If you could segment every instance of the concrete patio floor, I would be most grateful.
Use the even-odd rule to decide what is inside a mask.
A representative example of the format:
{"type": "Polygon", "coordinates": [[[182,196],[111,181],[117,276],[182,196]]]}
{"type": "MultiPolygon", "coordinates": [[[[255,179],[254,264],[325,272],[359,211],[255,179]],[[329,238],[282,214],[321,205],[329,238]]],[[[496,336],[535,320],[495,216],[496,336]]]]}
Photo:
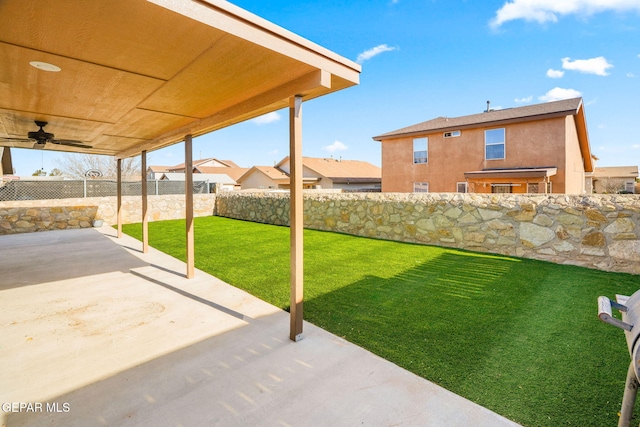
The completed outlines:
{"type": "Polygon", "coordinates": [[[194,279],[184,279],[185,264],[152,248],[148,254],[141,254],[139,242],[127,236],[117,240],[113,228],[98,228],[0,236],[0,426],[259,426],[514,426],[518,425],[306,322],[303,340],[295,344],[289,340],[289,314],[198,270],[194,279]]]}

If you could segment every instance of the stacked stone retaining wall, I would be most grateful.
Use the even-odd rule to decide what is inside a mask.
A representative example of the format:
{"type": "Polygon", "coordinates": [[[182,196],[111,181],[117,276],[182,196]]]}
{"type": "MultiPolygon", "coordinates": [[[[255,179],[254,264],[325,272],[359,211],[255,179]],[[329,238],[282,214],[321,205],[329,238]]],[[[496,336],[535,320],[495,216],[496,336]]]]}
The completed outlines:
{"type": "MultiPolygon", "coordinates": [[[[640,196],[634,195],[496,195],[429,193],[310,194],[304,196],[304,221],[307,228],[345,233],[375,238],[436,245],[572,264],[605,270],[640,274],[640,196]]],[[[224,193],[217,196],[216,215],[271,224],[289,225],[289,193],[224,193]]]]}
{"type": "MultiPolygon", "coordinates": [[[[117,215],[116,204],[116,197],[96,197],[94,198],[62,199],[0,202],[0,235],[5,234],[62,229],[91,227],[94,219],[101,219],[105,225],[115,224],[117,215]]],[[[160,196],[148,196],[148,204],[149,220],[153,221],[173,219],[180,219],[185,217],[185,195],[162,195],[160,196]]],[[[141,196],[127,196],[122,198],[122,223],[130,223],[141,222],[141,196]]],[[[194,216],[212,216],[215,203],[215,194],[194,194],[194,216]]]]}

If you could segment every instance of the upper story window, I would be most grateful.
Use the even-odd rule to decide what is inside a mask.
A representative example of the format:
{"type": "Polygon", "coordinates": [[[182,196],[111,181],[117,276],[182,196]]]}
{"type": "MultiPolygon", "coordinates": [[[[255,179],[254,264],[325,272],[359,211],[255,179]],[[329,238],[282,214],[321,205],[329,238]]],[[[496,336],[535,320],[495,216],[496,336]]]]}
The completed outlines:
{"type": "Polygon", "coordinates": [[[505,159],[505,128],[499,128],[497,129],[491,129],[485,131],[485,159],[488,160],[505,159]]]}
{"type": "Polygon", "coordinates": [[[461,131],[457,130],[455,131],[445,132],[444,134],[444,138],[458,137],[461,135],[461,131]]]}
{"type": "Polygon", "coordinates": [[[417,138],[413,140],[413,158],[414,164],[427,163],[428,159],[428,138],[425,137],[421,138],[417,138]]]}

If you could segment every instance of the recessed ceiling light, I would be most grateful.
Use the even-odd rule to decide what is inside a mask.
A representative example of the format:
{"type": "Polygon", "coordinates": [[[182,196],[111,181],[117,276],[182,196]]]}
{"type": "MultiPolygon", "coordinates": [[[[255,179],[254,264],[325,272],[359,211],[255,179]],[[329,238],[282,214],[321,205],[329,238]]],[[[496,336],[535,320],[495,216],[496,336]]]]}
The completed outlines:
{"type": "Polygon", "coordinates": [[[31,60],[30,65],[36,68],[44,71],[57,72],[61,71],[61,68],[55,65],[49,63],[38,61],[32,61],[31,60]]]}

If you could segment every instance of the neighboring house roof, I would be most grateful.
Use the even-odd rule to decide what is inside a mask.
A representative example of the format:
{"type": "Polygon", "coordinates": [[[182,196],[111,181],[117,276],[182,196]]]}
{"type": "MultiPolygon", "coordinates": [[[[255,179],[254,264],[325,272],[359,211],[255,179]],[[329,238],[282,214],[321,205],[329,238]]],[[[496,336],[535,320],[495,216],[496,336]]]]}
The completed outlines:
{"type": "Polygon", "coordinates": [[[280,181],[288,183],[289,181],[289,177],[286,173],[281,170],[274,167],[268,166],[255,166],[251,168],[238,179],[239,182],[246,180],[249,176],[255,173],[260,173],[266,175],[270,179],[274,181],[280,181]]]}
{"type": "Polygon", "coordinates": [[[462,128],[465,127],[476,127],[480,125],[486,125],[494,122],[513,121],[523,121],[526,119],[532,119],[539,120],[547,116],[552,117],[566,115],[576,115],[582,104],[582,98],[571,99],[513,108],[502,109],[470,115],[457,117],[440,117],[373,137],[374,140],[389,139],[393,137],[398,137],[416,133],[423,133],[431,131],[462,128]]]}
{"type": "Polygon", "coordinates": [[[639,177],[638,166],[618,166],[614,167],[596,167],[593,174],[594,179],[601,178],[634,178],[639,177]]]}
{"type": "Polygon", "coordinates": [[[362,179],[367,178],[380,180],[382,176],[381,168],[364,161],[354,160],[345,160],[329,158],[315,158],[305,157],[303,160],[303,165],[323,176],[333,179],[334,181],[342,179],[362,179]]]}
{"type": "Polygon", "coordinates": [[[146,169],[149,171],[149,170],[155,173],[157,173],[168,172],[170,167],[172,166],[150,166],[146,169]]]}
{"type": "Polygon", "coordinates": [[[182,181],[186,180],[185,179],[185,177],[184,173],[179,173],[163,172],[159,179],[160,180],[182,181]]]}
{"type": "MultiPolygon", "coordinates": [[[[367,180],[380,181],[382,176],[381,169],[379,167],[364,161],[354,160],[347,160],[328,158],[319,158],[303,157],[303,166],[313,171],[319,175],[336,181],[347,180],[352,181],[357,180],[367,180]]],[[[276,169],[289,162],[289,157],[287,156],[276,165],[276,169]]]]}
{"type": "Polygon", "coordinates": [[[227,175],[236,181],[249,170],[249,168],[233,167],[220,167],[202,166],[198,166],[196,169],[202,174],[225,174],[227,175]]]}
{"type": "Polygon", "coordinates": [[[216,159],[218,162],[223,164],[228,167],[233,168],[238,168],[241,167],[234,162],[230,160],[222,160],[216,159]]]}
{"type": "MultiPolygon", "coordinates": [[[[236,181],[232,179],[232,178],[225,174],[198,174],[193,176],[193,182],[209,181],[211,183],[215,183],[235,185],[236,181]]],[[[183,181],[185,180],[185,173],[164,173],[160,179],[160,180],[183,181]]]]}
{"type": "MultiPolygon", "coordinates": [[[[198,168],[208,163],[218,163],[224,165],[223,167],[237,167],[239,166],[232,161],[228,160],[221,160],[214,158],[206,158],[204,159],[192,160],[192,165],[194,168],[198,168]]],[[[185,162],[177,165],[169,167],[168,166],[168,170],[171,171],[184,170],[185,166],[185,162]]]]}

